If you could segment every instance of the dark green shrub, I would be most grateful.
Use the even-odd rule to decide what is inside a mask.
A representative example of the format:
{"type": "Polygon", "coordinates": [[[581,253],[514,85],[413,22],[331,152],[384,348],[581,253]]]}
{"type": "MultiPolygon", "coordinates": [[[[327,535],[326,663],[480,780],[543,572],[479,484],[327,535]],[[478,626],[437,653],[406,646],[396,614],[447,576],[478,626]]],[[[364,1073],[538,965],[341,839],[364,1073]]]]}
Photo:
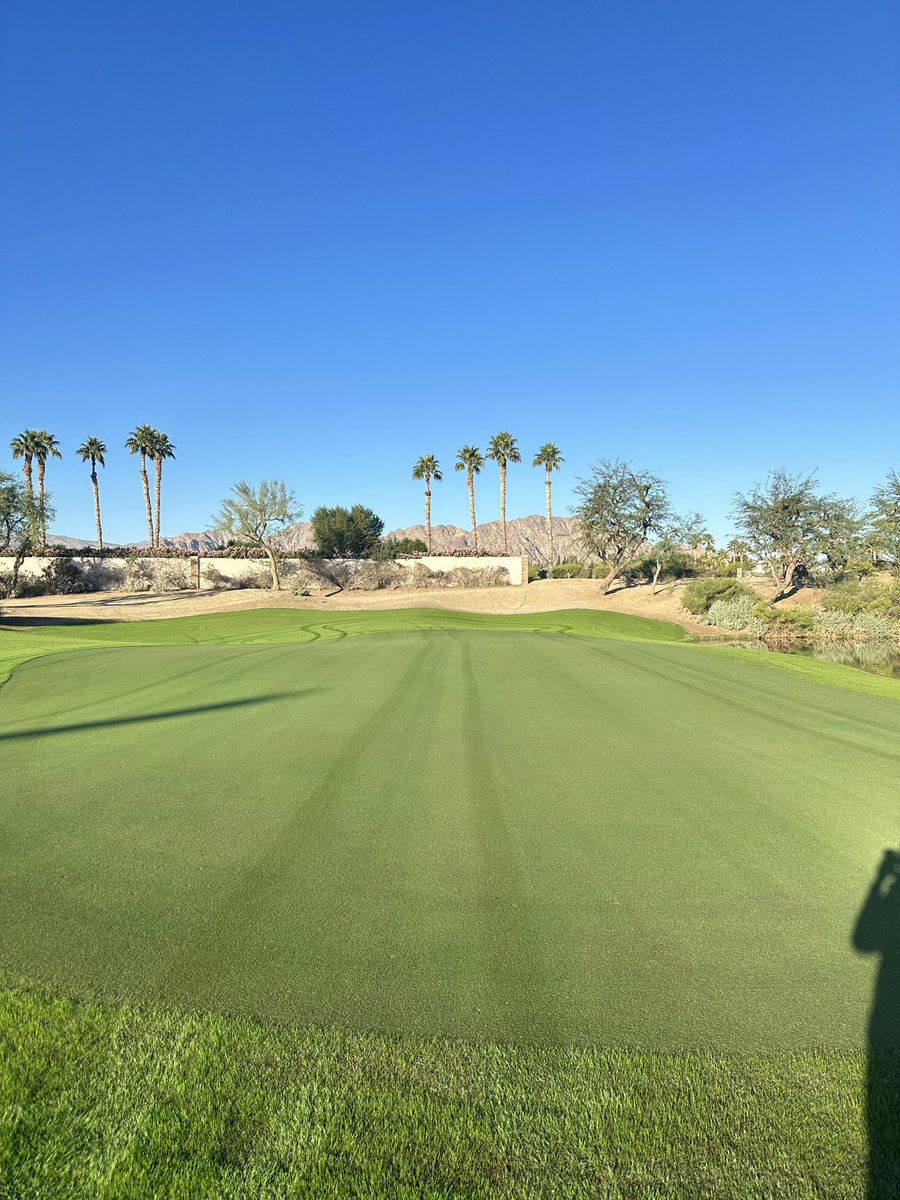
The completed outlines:
{"type": "Polygon", "coordinates": [[[44,569],[40,581],[47,595],[66,595],[81,594],[91,590],[88,581],[77,564],[71,558],[53,558],[44,569]]]}
{"type": "Polygon", "coordinates": [[[551,569],[551,577],[555,579],[566,578],[584,578],[588,577],[588,569],[585,564],[575,561],[570,561],[554,565],[551,569]]]}
{"type": "Polygon", "coordinates": [[[809,610],[801,608],[781,609],[772,609],[771,629],[776,630],[780,628],[785,630],[799,633],[812,630],[814,626],[814,616],[809,610]]]}
{"type": "Polygon", "coordinates": [[[689,612],[695,615],[705,614],[716,600],[728,600],[743,596],[751,597],[755,601],[757,596],[753,589],[736,579],[709,577],[694,578],[686,585],[681,601],[683,607],[689,612]]]}
{"type": "Polygon", "coordinates": [[[402,556],[407,556],[427,553],[427,545],[419,539],[405,537],[398,539],[383,539],[374,549],[371,554],[372,561],[390,561],[402,556]]]}

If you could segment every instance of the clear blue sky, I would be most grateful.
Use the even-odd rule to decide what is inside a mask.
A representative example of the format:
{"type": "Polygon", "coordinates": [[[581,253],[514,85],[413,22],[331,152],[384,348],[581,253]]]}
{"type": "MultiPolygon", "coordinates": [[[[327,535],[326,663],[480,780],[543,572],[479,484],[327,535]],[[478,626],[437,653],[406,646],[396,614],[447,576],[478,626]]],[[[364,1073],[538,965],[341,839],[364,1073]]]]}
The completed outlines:
{"type": "MultiPolygon", "coordinates": [[[[165,489],[163,533],[203,528],[234,480],[284,477],[305,507],[361,501],[381,512],[389,528],[422,520],[421,490],[409,477],[418,454],[436,452],[446,472],[434,498],[434,521],[467,524],[465,481],[451,470],[456,449],[508,428],[530,458],[542,441],[556,440],[567,459],[556,488],[557,512],[566,512],[576,478],[601,456],[623,456],[663,474],[680,509],[700,509],[717,535],[728,532],[731,495],[780,465],[818,473],[827,489],[866,496],[900,460],[900,12],[894,0],[726,3],[721,0],[383,0],[362,2],[7,0],[2,15],[0,467],[12,468],[8,440],[26,426],[49,427],[62,441],[65,458],[48,469],[61,534],[93,535],[89,474],[73,451],[91,433],[111,447],[102,485],[109,540],[145,537],[137,464],[121,447],[136,423],[160,426],[178,446],[165,489]]],[[[509,515],[543,511],[542,477],[528,465],[510,470],[509,515]]],[[[490,467],[478,482],[479,519],[498,516],[496,471],[490,467]]]]}

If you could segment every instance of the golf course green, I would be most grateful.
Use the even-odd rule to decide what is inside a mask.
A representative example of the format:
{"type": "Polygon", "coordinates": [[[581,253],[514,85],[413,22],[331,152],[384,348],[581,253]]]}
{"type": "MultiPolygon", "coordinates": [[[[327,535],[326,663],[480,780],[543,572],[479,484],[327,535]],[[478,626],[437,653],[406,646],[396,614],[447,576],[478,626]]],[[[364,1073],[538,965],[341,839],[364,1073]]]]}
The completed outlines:
{"type": "MultiPolygon", "coordinates": [[[[855,922],[883,848],[900,844],[900,684],[828,664],[788,663],[685,643],[678,627],[589,610],[503,618],[425,610],[317,615],[291,609],[202,617],[0,631],[0,845],[0,957],[15,1005],[46,1006],[70,998],[85,1012],[179,1013],[179,1020],[246,1021],[346,1038],[408,1039],[407,1044],[508,1047],[509,1055],[605,1052],[643,1062],[660,1053],[696,1063],[708,1056],[825,1056],[827,1071],[858,1071],[878,962],[851,944],[855,922]]],[[[843,1077],[837,1087],[835,1147],[860,1104],[843,1077]]]]}
{"type": "MultiPolygon", "coordinates": [[[[616,618],[609,639],[542,631],[515,633],[487,618],[444,618],[442,630],[411,616],[394,632],[297,644],[272,642],[298,615],[282,613],[264,641],[257,616],[212,619],[218,643],[203,644],[203,620],[171,631],[193,642],[84,649],[25,661],[0,693],[0,770],[11,785],[4,805],[2,886],[7,905],[0,954],[15,969],[70,992],[357,1029],[533,1042],[594,1042],[661,1047],[759,1048],[862,1044],[872,972],[848,942],[855,911],[880,848],[898,835],[896,793],[900,761],[900,705],[746,667],[735,659],[645,637],[666,631],[616,618]]],[[[387,613],[332,620],[331,634],[382,627],[387,613]]],[[[111,627],[129,640],[168,631],[143,625],[111,627]]],[[[595,614],[580,614],[596,635],[605,623],[595,614]]]]}

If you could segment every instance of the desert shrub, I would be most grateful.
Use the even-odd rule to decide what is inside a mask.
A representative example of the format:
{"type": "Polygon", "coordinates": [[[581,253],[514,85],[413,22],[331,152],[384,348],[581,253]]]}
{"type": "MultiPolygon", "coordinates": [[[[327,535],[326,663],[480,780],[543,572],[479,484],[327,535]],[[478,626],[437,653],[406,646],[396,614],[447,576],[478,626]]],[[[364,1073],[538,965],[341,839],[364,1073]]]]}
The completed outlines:
{"type": "Polygon", "coordinates": [[[508,569],[501,567],[471,568],[458,567],[453,569],[449,574],[449,585],[454,587],[467,588],[476,588],[502,586],[509,583],[508,569]]]}
{"type": "Polygon", "coordinates": [[[854,619],[853,630],[855,637],[864,639],[869,642],[880,642],[893,643],[900,634],[900,624],[893,620],[887,615],[869,612],[857,613],[854,619]]]}
{"type": "Polygon", "coordinates": [[[701,623],[712,625],[726,630],[748,632],[760,637],[767,627],[767,623],[759,618],[755,613],[756,604],[755,597],[740,595],[732,597],[714,600],[706,613],[698,614],[698,619],[701,623]]]}
{"type": "Polygon", "coordinates": [[[123,582],[126,589],[132,592],[146,592],[152,590],[153,584],[153,565],[145,559],[135,555],[129,555],[126,559],[123,582]]]}
{"type": "Polygon", "coordinates": [[[190,588],[190,575],[188,567],[185,562],[172,559],[154,564],[153,575],[154,590],[160,591],[183,590],[190,588]]]}
{"type": "Polygon", "coordinates": [[[431,585],[430,580],[433,574],[437,574],[422,564],[417,562],[412,567],[407,576],[408,586],[417,589],[429,588],[431,585]]]}
{"type": "Polygon", "coordinates": [[[553,566],[550,570],[551,577],[555,579],[566,578],[588,578],[589,572],[585,564],[577,561],[567,561],[553,566]]]}
{"type": "Polygon", "coordinates": [[[44,589],[44,594],[53,595],[65,595],[82,594],[91,590],[89,583],[79,566],[70,558],[53,558],[44,569],[40,581],[44,589]]]}
{"type": "Polygon", "coordinates": [[[236,587],[236,582],[232,577],[225,574],[212,564],[204,566],[201,573],[203,580],[208,587],[218,589],[230,589],[236,587]]]}
{"type": "Polygon", "coordinates": [[[449,573],[452,586],[462,588],[474,588],[482,586],[481,577],[481,572],[477,569],[460,567],[454,569],[449,573]]]}
{"type": "Polygon", "coordinates": [[[547,578],[548,574],[548,567],[540,564],[529,561],[528,568],[528,581],[533,582],[539,579],[547,578]]]}
{"type": "Polygon", "coordinates": [[[773,631],[778,631],[802,633],[810,631],[814,628],[815,618],[811,610],[802,608],[776,608],[771,610],[771,627],[773,631]]]}
{"type": "Polygon", "coordinates": [[[681,601],[682,607],[692,614],[699,616],[708,612],[712,604],[718,600],[728,600],[743,596],[749,598],[755,603],[757,599],[756,593],[747,585],[736,579],[709,577],[702,577],[691,580],[685,587],[681,601]]]}
{"type": "Polygon", "coordinates": [[[822,640],[834,640],[851,639],[853,635],[854,615],[840,610],[829,610],[819,606],[814,606],[810,611],[813,618],[814,631],[817,637],[822,640]]]}
{"type": "Polygon", "coordinates": [[[391,560],[363,562],[354,573],[349,586],[355,590],[375,590],[403,588],[406,584],[406,571],[391,560]]]}
{"type": "Polygon", "coordinates": [[[24,571],[20,571],[14,586],[10,577],[9,585],[10,589],[9,598],[29,598],[47,595],[47,586],[43,578],[24,571]]]}
{"type": "Polygon", "coordinates": [[[590,572],[590,577],[594,579],[605,579],[609,574],[609,567],[607,563],[599,562],[592,565],[590,572]]]}
{"type": "Polygon", "coordinates": [[[81,568],[91,591],[106,591],[123,589],[125,580],[125,568],[118,564],[109,562],[100,558],[81,563],[81,568]]]}

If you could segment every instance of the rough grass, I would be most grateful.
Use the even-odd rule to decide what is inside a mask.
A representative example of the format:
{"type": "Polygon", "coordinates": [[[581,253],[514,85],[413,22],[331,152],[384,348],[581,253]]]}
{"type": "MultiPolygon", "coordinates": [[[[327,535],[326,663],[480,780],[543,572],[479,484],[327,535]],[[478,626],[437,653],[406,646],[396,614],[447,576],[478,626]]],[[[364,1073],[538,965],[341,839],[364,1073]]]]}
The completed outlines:
{"type": "Polygon", "coordinates": [[[600,1197],[654,1200],[711,1197],[861,1198],[866,1148],[861,1105],[864,1056],[817,1052],[761,1056],[641,1053],[623,1050],[528,1048],[464,1042],[393,1040],[375,1036],[274,1027],[226,1018],[73,1003],[21,985],[0,995],[1,1106],[0,1172],[11,1195],[70,1200],[75,1197],[269,1198],[461,1198],[600,1197]]]}
{"type": "MultiPolygon", "coordinates": [[[[840,688],[841,667],[821,687],[795,673],[750,668],[741,654],[674,644],[681,631],[632,618],[584,612],[498,619],[435,612],[305,615],[277,610],[162,622],[80,626],[8,635],[7,661],[21,666],[0,692],[1,957],[11,970],[0,1016],[0,1196],[860,1196],[865,1192],[865,1032],[876,959],[852,951],[852,928],[881,848],[896,843],[900,705],[840,688]]],[[[881,1162],[870,1196],[889,1197],[899,1179],[893,1121],[873,1137],[881,1162]]],[[[900,1004],[883,969],[882,1012],[892,1022],[900,1004]]],[[[897,1100],[897,1073],[881,1075],[881,1096],[897,1100]]]]}

